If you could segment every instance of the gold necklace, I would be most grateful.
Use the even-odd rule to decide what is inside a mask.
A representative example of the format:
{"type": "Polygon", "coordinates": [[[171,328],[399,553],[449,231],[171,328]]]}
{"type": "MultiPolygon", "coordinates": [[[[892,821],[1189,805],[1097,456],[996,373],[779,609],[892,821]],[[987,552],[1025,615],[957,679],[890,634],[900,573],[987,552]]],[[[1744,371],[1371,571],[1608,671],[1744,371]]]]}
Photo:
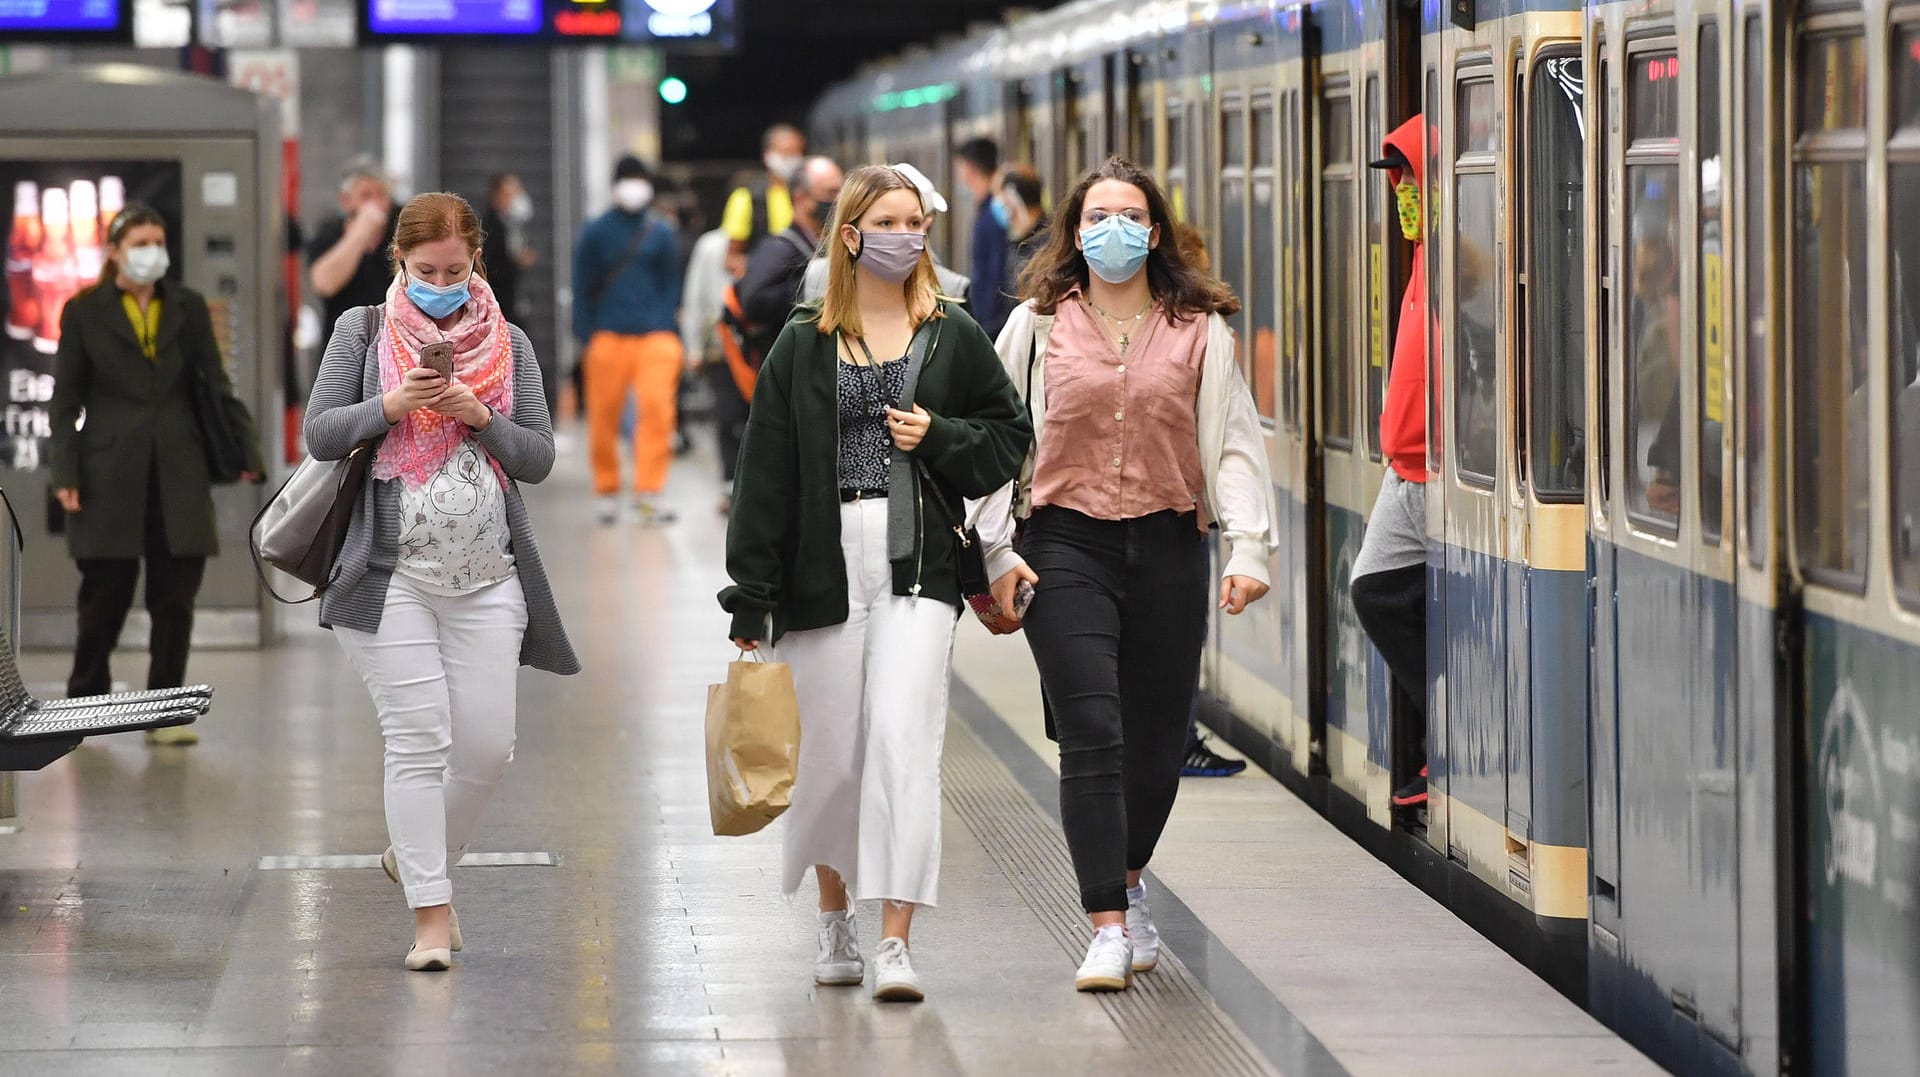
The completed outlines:
{"type": "Polygon", "coordinates": [[[1119,348],[1123,351],[1130,345],[1131,326],[1136,326],[1152,310],[1153,302],[1151,295],[1146,305],[1136,314],[1123,318],[1115,317],[1088,297],[1087,302],[1111,327],[1110,332],[1117,334],[1119,348]]]}

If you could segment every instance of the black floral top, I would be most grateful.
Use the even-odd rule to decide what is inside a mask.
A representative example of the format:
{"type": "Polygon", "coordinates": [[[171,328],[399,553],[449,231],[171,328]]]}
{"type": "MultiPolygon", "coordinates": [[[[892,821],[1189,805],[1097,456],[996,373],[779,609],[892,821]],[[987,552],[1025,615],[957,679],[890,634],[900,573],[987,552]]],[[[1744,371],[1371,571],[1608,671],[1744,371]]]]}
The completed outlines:
{"type": "Polygon", "coordinates": [[[887,423],[887,410],[895,405],[904,393],[908,363],[902,358],[868,367],[842,361],[838,383],[838,404],[840,431],[838,470],[838,485],[844,491],[874,491],[888,489],[892,443],[887,423]]]}

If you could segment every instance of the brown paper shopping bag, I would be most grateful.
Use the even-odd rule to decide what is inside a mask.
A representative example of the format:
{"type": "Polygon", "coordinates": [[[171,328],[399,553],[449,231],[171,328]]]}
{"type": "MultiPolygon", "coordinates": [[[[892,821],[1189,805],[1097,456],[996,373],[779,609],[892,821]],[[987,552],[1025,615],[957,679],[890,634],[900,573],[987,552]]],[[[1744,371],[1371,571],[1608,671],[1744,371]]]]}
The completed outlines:
{"type": "Polygon", "coordinates": [[[715,835],[740,836],[759,831],[788,808],[797,769],[800,732],[798,709],[790,669],[786,664],[744,660],[730,663],[725,683],[710,686],[706,716],[707,756],[711,820],[715,835]]]}

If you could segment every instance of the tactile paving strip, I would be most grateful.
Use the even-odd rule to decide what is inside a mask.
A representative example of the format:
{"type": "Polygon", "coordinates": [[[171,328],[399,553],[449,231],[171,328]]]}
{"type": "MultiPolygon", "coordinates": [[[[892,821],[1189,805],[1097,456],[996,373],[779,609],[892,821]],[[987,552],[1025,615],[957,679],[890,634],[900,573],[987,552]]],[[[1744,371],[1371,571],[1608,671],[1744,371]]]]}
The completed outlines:
{"type": "MultiPolygon", "coordinates": [[[[947,728],[942,779],[944,796],[1067,955],[1060,965],[1060,990],[1072,990],[1072,974],[1083,956],[1090,937],[1065,839],[1055,822],[1021,788],[1012,774],[963,721],[951,720],[947,728]]],[[[1174,953],[1164,947],[1156,970],[1136,976],[1130,991],[1095,995],[1139,1056],[1134,1072],[1268,1075],[1274,1072],[1174,953]]]]}

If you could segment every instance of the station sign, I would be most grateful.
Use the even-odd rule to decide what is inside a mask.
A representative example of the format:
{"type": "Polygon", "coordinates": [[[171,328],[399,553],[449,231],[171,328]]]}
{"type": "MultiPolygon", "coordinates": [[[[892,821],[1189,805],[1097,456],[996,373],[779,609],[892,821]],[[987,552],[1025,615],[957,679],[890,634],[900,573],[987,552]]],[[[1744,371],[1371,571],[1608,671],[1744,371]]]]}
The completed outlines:
{"type": "Polygon", "coordinates": [[[32,42],[87,44],[131,43],[133,39],[133,0],[0,0],[0,40],[12,42],[32,42]]]}
{"type": "MultiPolygon", "coordinates": [[[[520,43],[550,45],[573,43],[650,45],[672,51],[725,52],[737,48],[736,0],[359,0],[359,39],[361,44],[459,42],[520,43]]],[[[27,0],[0,0],[0,11],[8,4],[27,0]]]]}

